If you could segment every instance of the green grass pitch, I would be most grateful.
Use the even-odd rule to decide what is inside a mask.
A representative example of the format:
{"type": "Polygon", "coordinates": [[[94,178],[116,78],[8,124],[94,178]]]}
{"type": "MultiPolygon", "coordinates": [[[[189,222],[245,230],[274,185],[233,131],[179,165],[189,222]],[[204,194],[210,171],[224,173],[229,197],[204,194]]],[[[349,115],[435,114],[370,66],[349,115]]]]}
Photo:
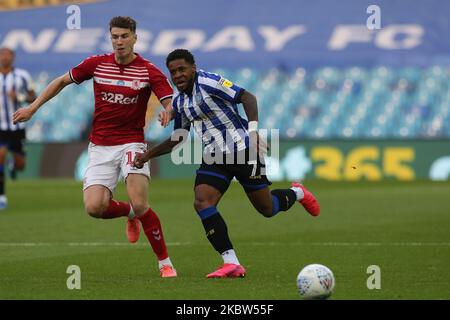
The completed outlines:
{"type": "MultiPolygon", "coordinates": [[[[96,220],[83,212],[81,183],[65,180],[22,181],[8,182],[9,208],[0,212],[0,299],[271,299],[300,299],[296,286],[296,277],[302,266],[312,263],[323,263],[335,273],[336,287],[331,299],[450,299],[450,183],[414,182],[353,183],[307,182],[307,186],[318,196],[322,206],[321,216],[314,218],[309,216],[300,205],[271,219],[260,216],[251,206],[240,186],[234,182],[218,207],[226,220],[235,249],[248,274],[244,279],[206,279],[205,275],[221,264],[221,259],[210,246],[206,238],[200,221],[193,209],[193,181],[153,180],[150,186],[150,203],[161,219],[170,255],[180,275],[175,279],[159,279],[156,259],[143,233],[137,245],[127,244],[125,233],[125,218],[110,220],[96,220]],[[69,275],[65,272],[70,264],[81,267],[81,290],[69,290],[65,284],[69,275]],[[367,268],[372,265],[381,267],[381,289],[368,290],[367,285],[367,268]]],[[[121,183],[115,199],[126,200],[124,187],[121,183]]],[[[283,187],[288,183],[276,183],[272,187],[283,187]]]]}

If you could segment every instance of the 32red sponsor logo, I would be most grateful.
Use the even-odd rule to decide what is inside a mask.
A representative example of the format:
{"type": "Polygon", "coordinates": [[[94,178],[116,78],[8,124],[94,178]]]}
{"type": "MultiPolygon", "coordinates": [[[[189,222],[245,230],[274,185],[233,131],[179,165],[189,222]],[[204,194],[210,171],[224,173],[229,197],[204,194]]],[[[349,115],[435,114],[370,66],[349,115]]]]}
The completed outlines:
{"type": "Polygon", "coordinates": [[[101,99],[108,102],[112,103],[125,104],[125,105],[129,104],[133,104],[137,103],[138,99],[138,95],[137,95],[133,97],[126,97],[122,94],[116,94],[108,92],[101,92],[102,97],[101,99]]]}

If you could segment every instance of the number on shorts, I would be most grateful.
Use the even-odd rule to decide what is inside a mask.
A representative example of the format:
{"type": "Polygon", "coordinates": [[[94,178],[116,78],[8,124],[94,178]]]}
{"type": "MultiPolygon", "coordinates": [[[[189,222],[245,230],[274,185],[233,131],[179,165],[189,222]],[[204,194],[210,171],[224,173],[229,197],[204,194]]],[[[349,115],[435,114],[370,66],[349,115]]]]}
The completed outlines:
{"type": "Polygon", "coordinates": [[[249,165],[253,165],[253,167],[252,171],[251,176],[255,176],[256,175],[257,165],[257,160],[252,160],[248,161],[248,163],[249,165]]]}
{"type": "Polygon", "coordinates": [[[133,164],[132,151],[128,151],[127,153],[126,151],[127,159],[127,163],[125,164],[130,165],[132,165],[133,164]]]}

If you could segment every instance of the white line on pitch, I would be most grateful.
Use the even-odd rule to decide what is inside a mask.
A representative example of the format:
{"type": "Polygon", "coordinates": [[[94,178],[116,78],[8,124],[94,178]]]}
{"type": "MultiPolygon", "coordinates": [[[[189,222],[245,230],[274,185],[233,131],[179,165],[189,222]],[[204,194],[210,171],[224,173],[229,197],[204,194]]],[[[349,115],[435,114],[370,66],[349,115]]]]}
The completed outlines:
{"type": "MultiPolygon", "coordinates": [[[[450,242],[394,242],[390,243],[376,242],[297,242],[293,243],[275,242],[248,242],[239,244],[241,246],[334,246],[338,247],[365,246],[389,246],[400,247],[404,246],[413,247],[428,247],[432,246],[439,247],[446,247],[450,246],[450,242]]],[[[144,246],[148,246],[149,244],[145,242],[133,244],[125,242],[0,242],[0,247],[45,247],[58,246],[81,247],[123,247],[144,246]]],[[[197,242],[198,243],[186,242],[169,242],[166,246],[179,246],[202,245],[207,245],[207,242],[203,243],[197,242]]]]}
{"type": "MultiPolygon", "coordinates": [[[[62,242],[36,242],[12,243],[0,242],[0,247],[38,247],[57,246],[84,247],[106,247],[110,246],[114,247],[125,246],[147,246],[150,244],[144,243],[140,243],[132,244],[125,242],[66,242],[68,243],[62,242]]],[[[166,243],[166,245],[171,246],[186,246],[192,244],[188,242],[183,243],[177,242],[173,242],[171,243],[166,243]]]]}

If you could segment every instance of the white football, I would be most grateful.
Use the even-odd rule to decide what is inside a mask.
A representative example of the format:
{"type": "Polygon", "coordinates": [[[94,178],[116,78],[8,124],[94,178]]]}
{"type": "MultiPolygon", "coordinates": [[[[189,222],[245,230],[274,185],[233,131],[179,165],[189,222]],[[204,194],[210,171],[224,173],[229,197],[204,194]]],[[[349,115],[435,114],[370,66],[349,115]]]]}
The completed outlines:
{"type": "Polygon", "coordinates": [[[299,273],[297,277],[297,284],[298,290],[300,294],[303,299],[327,299],[332,293],[335,285],[335,281],[334,276],[331,270],[324,265],[316,264],[311,264],[304,267],[299,273]]]}

